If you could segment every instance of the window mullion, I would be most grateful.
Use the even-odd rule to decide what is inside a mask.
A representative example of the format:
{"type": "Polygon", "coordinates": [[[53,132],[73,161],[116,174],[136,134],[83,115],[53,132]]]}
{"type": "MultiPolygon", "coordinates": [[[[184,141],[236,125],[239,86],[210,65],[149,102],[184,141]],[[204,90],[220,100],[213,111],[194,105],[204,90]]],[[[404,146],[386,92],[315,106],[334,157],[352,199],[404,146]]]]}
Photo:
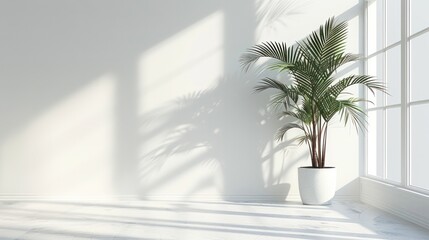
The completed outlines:
{"type": "MultiPolygon", "coordinates": [[[[368,72],[368,10],[369,2],[365,0],[364,19],[363,17],[364,25],[364,32],[363,30],[364,36],[364,57],[365,55],[364,64],[364,73],[367,74],[368,72]]],[[[368,163],[368,133],[367,131],[362,133],[363,139],[363,161],[364,165],[363,169],[364,173],[363,174],[364,176],[368,176],[368,170],[369,172],[368,163]]],[[[365,119],[366,117],[366,122],[368,122],[368,102],[366,101],[364,102],[363,103],[366,114],[365,119]]],[[[368,95],[367,96],[367,92],[362,86],[361,89],[364,89],[362,92],[364,99],[367,99],[368,95]]]]}
{"type": "MultiPolygon", "coordinates": [[[[387,103],[385,94],[383,94],[381,98],[382,99],[382,103],[383,108],[382,113],[382,134],[383,138],[382,140],[383,152],[382,150],[383,155],[382,160],[383,158],[382,165],[382,178],[387,180],[387,166],[388,162],[387,157],[387,131],[386,126],[387,128],[386,109],[386,103],[387,103]]],[[[384,83],[387,83],[386,75],[387,77],[387,66],[386,50],[387,40],[387,13],[386,0],[382,0],[382,15],[383,13],[382,20],[382,45],[383,53],[381,54],[382,58],[382,78],[384,83]]]]}
{"type": "Polygon", "coordinates": [[[409,160],[410,162],[409,153],[409,109],[407,105],[409,97],[409,44],[408,40],[409,26],[409,0],[402,0],[401,3],[401,137],[401,156],[401,185],[406,187],[410,185],[410,167],[409,160]]]}

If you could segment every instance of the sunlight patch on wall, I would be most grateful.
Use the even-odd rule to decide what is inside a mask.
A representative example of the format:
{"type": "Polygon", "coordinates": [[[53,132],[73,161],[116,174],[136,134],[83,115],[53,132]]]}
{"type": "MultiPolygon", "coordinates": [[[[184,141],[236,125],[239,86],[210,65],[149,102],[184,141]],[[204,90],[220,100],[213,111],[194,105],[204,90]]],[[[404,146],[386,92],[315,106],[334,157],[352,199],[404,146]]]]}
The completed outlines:
{"type": "Polygon", "coordinates": [[[207,134],[201,134],[207,129],[212,128],[203,124],[203,116],[210,115],[210,109],[205,109],[212,103],[205,103],[195,104],[209,91],[215,86],[223,75],[224,67],[224,15],[221,11],[217,11],[198,21],[146,51],[141,57],[138,67],[139,77],[138,82],[139,86],[138,113],[143,120],[139,133],[142,139],[139,152],[141,160],[139,170],[141,192],[144,196],[169,194],[178,195],[213,194],[221,187],[217,180],[221,174],[220,169],[215,162],[207,134]]]}
{"type": "Polygon", "coordinates": [[[222,75],[223,69],[223,61],[224,17],[222,12],[218,11],[210,15],[160,43],[144,53],[140,59],[138,68],[139,72],[140,108],[140,113],[155,109],[172,100],[187,93],[194,92],[211,85],[222,75]]]}
{"type": "Polygon", "coordinates": [[[35,118],[28,124],[4,142],[0,149],[0,156],[2,160],[0,168],[0,183],[4,193],[9,194],[24,192],[31,194],[63,195],[86,194],[90,195],[99,194],[106,194],[111,193],[114,140],[115,80],[114,76],[107,74],[95,80],[76,93],[62,100],[35,118]]]}

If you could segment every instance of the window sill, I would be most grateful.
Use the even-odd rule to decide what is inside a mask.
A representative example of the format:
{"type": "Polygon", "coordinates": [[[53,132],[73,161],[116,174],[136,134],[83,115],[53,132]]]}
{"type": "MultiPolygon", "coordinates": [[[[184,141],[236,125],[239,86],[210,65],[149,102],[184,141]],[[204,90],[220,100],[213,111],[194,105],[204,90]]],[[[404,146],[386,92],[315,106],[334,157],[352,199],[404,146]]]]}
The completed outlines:
{"type": "Polygon", "coordinates": [[[360,177],[360,197],[362,202],[369,204],[403,218],[407,220],[429,229],[429,216],[426,210],[429,209],[429,195],[424,194],[407,189],[391,184],[365,177],[360,177]]]}

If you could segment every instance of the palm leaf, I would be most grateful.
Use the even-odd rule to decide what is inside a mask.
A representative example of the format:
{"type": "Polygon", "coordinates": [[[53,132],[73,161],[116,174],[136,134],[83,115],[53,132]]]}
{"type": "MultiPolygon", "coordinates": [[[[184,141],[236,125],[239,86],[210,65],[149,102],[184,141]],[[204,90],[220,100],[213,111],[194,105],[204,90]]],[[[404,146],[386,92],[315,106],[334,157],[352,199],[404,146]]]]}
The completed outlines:
{"type": "Polygon", "coordinates": [[[270,97],[270,101],[269,102],[268,107],[279,111],[280,107],[284,107],[285,110],[287,110],[291,107],[297,104],[298,99],[298,95],[296,93],[282,92],[282,91],[274,94],[270,97]]]}
{"type": "Polygon", "coordinates": [[[294,129],[294,128],[299,129],[305,132],[305,129],[300,125],[296,123],[288,123],[288,124],[284,126],[279,129],[278,130],[276,134],[276,139],[279,141],[283,141],[284,136],[289,130],[294,129]]]}
{"type": "Polygon", "coordinates": [[[262,79],[260,84],[254,87],[255,92],[260,92],[271,88],[281,90],[282,92],[286,92],[288,91],[288,87],[280,81],[268,77],[263,79],[262,79]]]}
{"type": "Polygon", "coordinates": [[[265,43],[258,44],[247,50],[247,52],[241,56],[240,60],[242,67],[246,72],[250,67],[250,66],[261,58],[269,58],[274,59],[280,61],[289,65],[293,65],[300,57],[300,51],[298,51],[296,46],[287,47],[286,43],[272,42],[263,42],[265,43]]]}
{"type": "Polygon", "coordinates": [[[344,53],[340,53],[342,54],[338,54],[326,59],[322,64],[324,64],[324,68],[328,70],[326,74],[326,77],[330,77],[337,69],[347,63],[353,62],[359,60],[360,58],[360,56],[356,54],[344,53]]]}
{"type": "Polygon", "coordinates": [[[334,16],[333,18],[328,19],[324,25],[320,27],[318,31],[315,31],[302,41],[298,43],[304,55],[307,59],[310,59],[314,62],[320,63],[331,57],[344,52],[345,48],[345,41],[347,37],[347,22],[343,21],[344,22],[336,23],[334,16]]]}
{"type": "Polygon", "coordinates": [[[319,111],[325,122],[329,122],[335,115],[339,111],[340,107],[338,100],[333,97],[329,95],[326,95],[318,101],[317,104],[319,111]]]}
{"type": "Polygon", "coordinates": [[[290,99],[291,100],[292,100],[294,105],[298,101],[299,95],[299,93],[295,86],[288,86],[281,82],[277,80],[268,77],[261,80],[261,83],[254,88],[255,92],[260,92],[269,89],[273,89],[280,90],[280,92],[276,94],[272,97],[270,101],[270,105],[275,106],[276,109],[278,105],[283,103],[286,109],[291,105],[290,99]]]}
{"type": "Polygon", "coordinates": [[[305,135],[300,136],[293,139],[293,141],[296,141],[298,145],[302,145],[304,142],[308,142],[310,140],[310,136],[305,134],[305,135]]]}
{"type": "Polygon", "coordinates": [[[283,107],[287,110],[291,104],[287,96],[284,92],[277,92],[271,96],[269,101],[268,106],[269,109],[273,109],[276,111],[280,110],[281,107],[283,107]]]}
{"type": "Polygon", "coordinates": [[[386,88],[384,84],[378,81],[374,78],[372,76],[364,75],[351,75],[340,80],[335,84],[328,89],[328,93],[336,98],[337,97],[346,89],[354,85],[360,84],[368,88],[373,94],[375,90],[381,91],[385,93],[386,92],[386,88]]]}
{"type": "Polygon", "coordinates": [[[277,109],[283,105],[285,110],[281,112],[281,116],[291,116],[295,122],[287,124],[277,131],[276,136],[277,140],[282,140],[289,129],[298,128],[305,133],[296,140],[300,143],[307,142],[309,149],[313,167],[323,167],[325,162],[326,139],[329,123],[336,114],[340,114],[340,120],[347,124],[351,122],[357,130],[365,128],[365,114],[358,104],[364,99],[350,97],[345,99],[346,89],[355,85],[362,85],[372,92],[377,91],[387,92],[385,85],[368,75],[353,75],[337,80],[335,74],[339,68],[345,64],[359,60],[359,55],[345,53],[347,34],[347,22],[337,22],[335,18],[331,18],[304,39],[289,48],[285,43],[267,42],[256,45],[248,50],[240,59],[243,69],[247,71],[250,66],[262,58],[268,58],[276,60],[265,65],[265,69],[279,71],[277,72],[287,71],[293,84],[287,85],[278,80],[267,78],[262,79],[261,83],[254,88],[256,92],[272,89],[278,90],[270,99],[270,105],[277,109]]]}
{"type": "Polygon", "coordinates": [[[344,119],[346,125],[350,119],[351,121],[356,128],[356,130],[366,130],[366,126],[365,125],[366,121],[364,117],[366,116],[365,112],[355,103],[357,103],[365,100],[357,98],[356,98],[348,98],[350,99],[342,100],[338,100],[339,104],[339,108],[340,116],[341,119],[344,119]]]}

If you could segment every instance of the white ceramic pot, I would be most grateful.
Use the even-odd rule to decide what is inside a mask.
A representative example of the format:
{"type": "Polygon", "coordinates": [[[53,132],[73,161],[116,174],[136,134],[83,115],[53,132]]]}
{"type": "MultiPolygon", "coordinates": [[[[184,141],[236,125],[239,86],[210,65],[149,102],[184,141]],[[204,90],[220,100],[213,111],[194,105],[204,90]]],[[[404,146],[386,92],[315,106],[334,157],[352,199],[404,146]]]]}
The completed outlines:
{"type": "Polygon", "coordinates": [[[307,205],[329,205],[336,192],[336,168],[332,167],[319,168],[303,167],[299,167],[298,171],[299,189],[302,202],[307,205]]]}

